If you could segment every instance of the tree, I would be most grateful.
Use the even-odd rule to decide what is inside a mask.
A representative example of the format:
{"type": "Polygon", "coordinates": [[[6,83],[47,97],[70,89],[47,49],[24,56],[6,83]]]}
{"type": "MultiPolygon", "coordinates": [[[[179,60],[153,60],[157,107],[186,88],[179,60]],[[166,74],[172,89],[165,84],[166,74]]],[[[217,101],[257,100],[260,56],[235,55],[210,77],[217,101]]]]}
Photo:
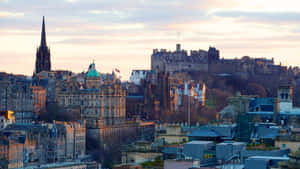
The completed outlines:
{"type": "Polygon", "coordinates": [[[249,83],[246,88],[245,90],[245,94],[248,95],[257,95],[261,97],[266,97],[267,95],[265,88],[261,85],[256,83],[249,83]]]}
{"type": "Polygon", "coordinates": [[[248,83],[249,83],[248,80],[246,80],[236,76],[231,76],[227,78],[226,84],[228,87],[229,89],[230,87],[234,89],[232,92],[235,92],[244,90],[248,83]]]}
{"type": "Polygon", "coordinates": [[[75,121],[80,120],[80,115],[79,111],[75,112],[66,111],[57,103],[49,103],[46,107],[46,109],[41,112],[40,115],[40,119],[46,122],[52,122],[53,120],[60,121],[75,121]]]}
{"type": "Polygon", "coordinates": [[[208,95],[207,99],[211,99],[211,98],[215,101],[213,101],[215,104],[216,111],[219,111],[224,108],[227,104],[227,98],[231,96],[232,96],[232,94],[226,91],[223,91],[219,89],[210,89],[212,90],[207,90],[207,97],[208,95]]]}

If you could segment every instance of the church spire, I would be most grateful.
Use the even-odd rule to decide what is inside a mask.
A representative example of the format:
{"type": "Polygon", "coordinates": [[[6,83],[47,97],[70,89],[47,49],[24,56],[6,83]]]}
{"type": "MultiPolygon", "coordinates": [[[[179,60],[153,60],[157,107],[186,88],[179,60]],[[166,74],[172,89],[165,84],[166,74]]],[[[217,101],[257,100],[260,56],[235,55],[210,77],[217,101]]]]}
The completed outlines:
{"type": "Polygon", "coordinates": [[[36,74],[42,71],[51,71],[51,66],[50,51],[46,43],[46,39],[45,24],[45,17],[43,16],[42,28],[41,37],[41,43],[37,50],[36,56],[36,60],[35,73],[36,74]]]}
{"type": "Polygon", "coordinates": [[[44,15],[43,17],[42,27],[41,38],[41,46],[44,46],[45,48],[46,44],[46,37],[45,26],[44,15]]]}

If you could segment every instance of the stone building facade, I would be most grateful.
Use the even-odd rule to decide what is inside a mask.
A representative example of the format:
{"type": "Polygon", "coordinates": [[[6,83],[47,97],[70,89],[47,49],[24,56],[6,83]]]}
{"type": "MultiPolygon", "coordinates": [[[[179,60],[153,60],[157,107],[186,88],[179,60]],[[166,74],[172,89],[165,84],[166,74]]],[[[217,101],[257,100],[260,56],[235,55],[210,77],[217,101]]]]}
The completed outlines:
{"type": "Polygon", "coordinates": [[[54,123],[38,124],[34,124],[12,125],[8,126],[5,130],[1,132],[2,137],[0,141],[0,150],[1,148],[0,158],[4,161],[1,164],[2,167],[11,168],[21,168],[27,166],[50,163],[59,162],[67,162],[74,161],[81,158],[85,157],[86,134],[84,122],[52,122],[54,123]]]}
{"type": "Polygon", "coordinates": [[[173,73],[187,71],[213,73],[219,74],[223,73],[239,75],[240,76],[246,78],[252,75],[286,75],[288,72],[288,68],[283,66],[274,64],[274,59],[258,58],[252,58],[245,56],[241,58],[229,59],[220,58],[220,51],[213,47],[209,47],[209,51],[203,50],[192,50],[189,52],[185,50],[181,49],[180,44],[176,44],[176,51],[168,51],[165,49],[154,49],[151,58],[151,70],[154,71],[173,73]]]}
{"type": "Polygon", "coordinates": [[[141,81],[145,79],[146,79],[147,75],[152,72],[149,70],[132,70],[131,76],[130,77],[130,81],[136,85],[141,85],[141,81]]]}
{"type": "Polygon", "coordinates": [[[23,167],[23,162],[24,158],[23,153],[24,148],[23,145],[24,142],[20,139],[19,138],[14,136],[10,136],[10,139],[6,139],[8,138],[3,136],[0,140],[0,158],[1,163],[0,168],[19,168],[23,167]]]}
{"type": "Polygon", "coordinates": [[[31,86],[33,94],[34,106],[35,109],[34,112],[38,112],[37,113],[46,108],[46,89],[41,86],[31,86]]]}
{"type": "Polygon", "coordinates": [[[94,62],[89,67],[89,69],[83,82],[79,82],[81,81],[75,77],[69,80],[57,82],[57,89],[56,94],[58,103],[69,112],[80,112],[81,118],[86,120],[88,127],[99,127],[102,122],[105,125],[112,125],[121,122],[125,117],[126,109],[125,111],[126,92],[122,87],[120,82],[113,74],[109,75],[100,75],[96,70],[94,62]]]}
{"type": "Polygon", "coordinates": [[[10,111],[3,111],[5,112],[0,112],[0,130],[4,129],[5,128],[9,125],[13,124],[15,121],[15,119],[14,112],[10,111]]]}
{"type": "Polygon", "coordinates": [[[172,83],[170,83],[170,87],[169,92],[170,90],[170,110],[173,111],[179,111],[186,112],[189,110],[188,109],[192,108],[192,110],[197,110],[200,106],[204,106],[205,104],[205,98],[206,88],[205,83],[201,82],[189,81],[179,81],[181,80],[174,79],[172,83]]]}
{"type": "MultiPolygon", "coordinates": [[[[86,128],[87,142],[92,140],[98,142],[101,147],[112,146],[115,144],[120,145],[126,138],[135,138],[137,128],[138,126],[135,121],[131,122],[126,121],[126,91],[122,86],[120,80],[116,78],[115,74],[101,74],[97,71],[94,62],[89,67],[87,73],[72,77],[68,80],[58,82],[56,90],[57,101],[59,104],[65,111],[73,113],[78,113],[81,115],[81,119],[86,120],[86,128]]],[[[87,144],[93,144],[92,142],[87,144]]]]}
{"type": "Polygon", "coordinates": [[[176,51],[168,51],[165,49],[157,50],[159,49],[154,49],[151,58],[151,70],[156,70],[162,72],[176,72],[193,70],[196,71],[203,71],[207,72],[209,69],[209,63],[214,63],[218,61],[219,59],[219,52],[216,48],[212,47],[210,47],[208,51],[202,50],[197,50],[199,51],[194,50],[190,51],[190,56],[187,51],[182,49],[180,44],[176,44],[176,51]]]}
{"type": "Polygon", "coordinates": [[[32,82],[33,86],[40,86],[46,90],[46,103],[52,103],[56,101],[56,83],[58,80],[57,76],[58,76],[56,72],[54,71],[41,71],[33,76],[32,82]]]}
{"type": "Polygon", "coordinates": [[[31,123],[34,113],[34,107],[33,92],[31,86],[31,81],[28,80],[24,77],[21,78],[17,76],[10,76],[12,77],[0,80],[0,111],[13,111],[15,116],[15,122],[18,123],[31,123]]]}

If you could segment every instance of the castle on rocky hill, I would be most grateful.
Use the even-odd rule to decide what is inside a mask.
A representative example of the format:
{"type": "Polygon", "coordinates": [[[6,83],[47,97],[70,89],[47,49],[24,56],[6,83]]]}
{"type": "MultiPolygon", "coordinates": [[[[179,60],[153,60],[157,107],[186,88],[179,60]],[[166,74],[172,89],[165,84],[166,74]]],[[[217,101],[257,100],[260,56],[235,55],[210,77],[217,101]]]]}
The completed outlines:
{"type": "Polygon", "coordinates": [[[182,72],[204,72],[216,74],[226,74],[243,76],[247,77],[253,75],[282,75],[287,73],[287,67],[282,66],[274,64],[274,59],[260,58],[252,58],[245,56],[241,58],[229,59],[220,58],[220,52],[214,47],[209,47],[209,51],[203,50],[191,50],[189,53],[185,50],[181,49],[181,45],[177,43],[176,47],[176,51],[168,51],[165,49],[157,50],[159,49],[154,49],[151,58],[151,70],[154,71],[173,73],[182,72]]]}

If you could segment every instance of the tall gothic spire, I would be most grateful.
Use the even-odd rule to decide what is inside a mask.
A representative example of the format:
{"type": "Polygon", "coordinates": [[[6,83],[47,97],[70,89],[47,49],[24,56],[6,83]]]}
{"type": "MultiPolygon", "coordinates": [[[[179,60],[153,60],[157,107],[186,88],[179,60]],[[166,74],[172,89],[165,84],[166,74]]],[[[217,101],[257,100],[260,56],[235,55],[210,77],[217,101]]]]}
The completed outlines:
{"type": "Polygon", "coordinates": [[[51,71],[51,63],[50,54],[50,50],[47,45],[46,42],[45,22],[45,17],[43,16],[42,26],[41,39],[41,43],[37,50],[36,55],[36,59],[35,74],[36,74],[42,71],[51,71]]]}
{"type": "Polygon", "coordinates": [[[46,44],[46,35],[45,28],[45,24],[44,15],[43,18],[42,25],[41,40],[41,46],[44,46],[45,48],[46,44]]]}

